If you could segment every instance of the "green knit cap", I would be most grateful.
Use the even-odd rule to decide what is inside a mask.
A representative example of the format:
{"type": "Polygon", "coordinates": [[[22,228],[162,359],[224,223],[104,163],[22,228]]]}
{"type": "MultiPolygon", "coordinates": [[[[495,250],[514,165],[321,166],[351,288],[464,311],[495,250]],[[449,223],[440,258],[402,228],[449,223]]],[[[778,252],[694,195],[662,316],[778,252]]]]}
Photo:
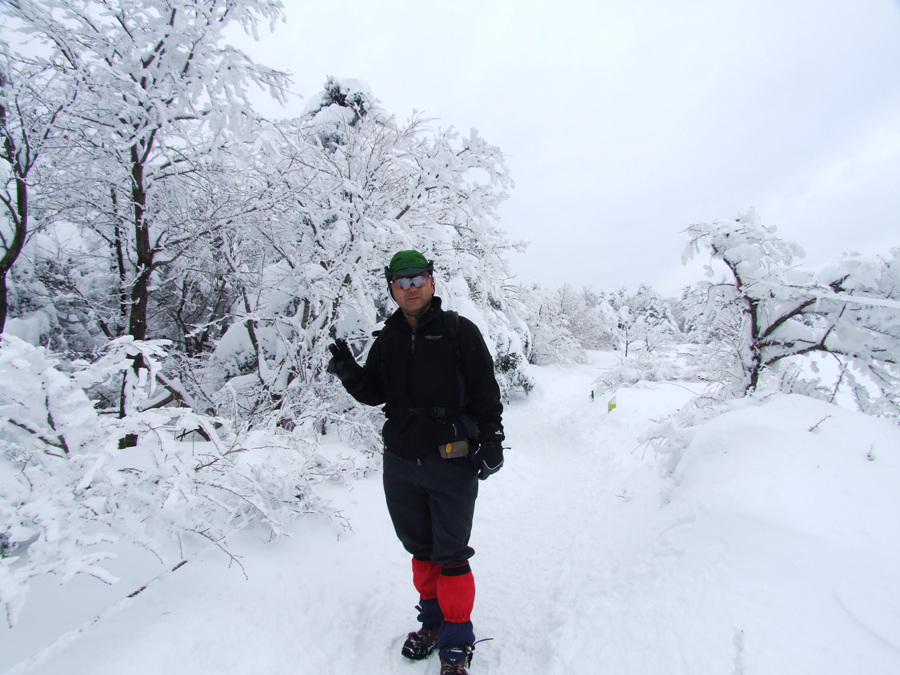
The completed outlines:
{"type": "Polygon", "coordinates": [[[424,272],[433,273],[433,264],[426,259],[423,254],[415,250],[404,250],[396,253],[392,258],[389,265],[385,269],[385,276],[388,281],[394,276],[409,276],[424,272]]]}

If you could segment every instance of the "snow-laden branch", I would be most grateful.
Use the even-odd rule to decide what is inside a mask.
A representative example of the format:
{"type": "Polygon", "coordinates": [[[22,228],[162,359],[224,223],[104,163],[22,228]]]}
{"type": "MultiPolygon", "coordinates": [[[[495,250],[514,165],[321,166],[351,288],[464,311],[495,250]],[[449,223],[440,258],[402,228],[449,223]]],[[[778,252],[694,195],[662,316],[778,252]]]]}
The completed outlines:
{"type": "MultiPolygon", "coordinates": [[[[755,213],[751,212],[734,220],[692,225],[688,230],[691,238],[683,258],[695,256],[703,246],[708,247],[711,259],[722,262],[732,279],[708,285],[708,300],[703,311],[708,315],[710,324],[730,324],[735,332],[735,360],[742,372],[740,393],[749,393],[756,389],[766,369],[787,359],[817,353],[827,353],[849,360],[855,367],[867,372],[866,378],[878,392],[883,411],[900,410],[893,387],[900,350],[900,261],[900,249],[895,249],[889,257],[864,258],[857,255],[844,256],[841,261],[818,270],[807,270],[795,265],[794,258],[803,252],[798,245],[776,238],[775,228],[761,225],[755,213]],[[876,369],[894,372],[884,388],[884,379],[876,369]]],[[[857,397],[871,410],[873,397],[864,393],[856,382],[857,397]]],[[[841,368],[841,381],[850,381],[846,369],[841,368]]]]}
{"type": "MultiPolygon", "coordinates": [[[[338,478],[352,466],[320,460],[310,442],[261,430],[233,429],[226,421],[194,413],[183,408],[131,409],[124,418],[102,415],[84,391],[130,369],[131,354],[145,354],[151,373],[162,355],[160,344],[144,344],[128,339],[114,341],[98,361],[67,366],[59,357],[5,334],[0,337],[0,380],[17,384],[0,391],[0,604],[12,623],[25,600],[31,578],[54,573],[64,580],[83,573],[113,584],[116,578],[103,563],[112,557],[108,546],[122,540],[156,551],[190,533],[198,533],[228,553],[228,534],[252,524],[262,524],[275,536],[283,534],[293,518],[306,513],[322,513],[343,522],[315,492],[317,482],[338,478]],[[122,448],[119,440],[129,433],[139,436],[135,447],[122,448]],[[47,445],[68,447],[66,454],[47,452],[47,445]]],[[[139,393],[131,398],[136,402],[151,395],[153,377],[132,382],[139,393]]]]}

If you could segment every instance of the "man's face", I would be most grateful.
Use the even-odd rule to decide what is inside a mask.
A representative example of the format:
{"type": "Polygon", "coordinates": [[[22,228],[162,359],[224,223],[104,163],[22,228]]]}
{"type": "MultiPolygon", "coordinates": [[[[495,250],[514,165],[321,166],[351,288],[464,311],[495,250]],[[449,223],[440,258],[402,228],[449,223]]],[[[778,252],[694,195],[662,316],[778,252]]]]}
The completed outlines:
{"type": "Polygon", "coordinates": [[[391,293],[404,314],[418,316],[431,302],[434,292],[434,278],[425,271],[419,274],[403,277],[393,276],[391,282],[391,293]]]}

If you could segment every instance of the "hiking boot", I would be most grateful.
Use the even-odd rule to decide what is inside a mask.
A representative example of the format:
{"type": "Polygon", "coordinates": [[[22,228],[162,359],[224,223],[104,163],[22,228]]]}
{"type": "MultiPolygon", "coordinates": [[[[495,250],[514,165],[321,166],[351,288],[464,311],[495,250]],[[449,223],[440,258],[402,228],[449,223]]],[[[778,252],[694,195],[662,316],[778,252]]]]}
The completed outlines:
{"type": "Polygon", "coordinates": [[[467,669],[471,662],[472,654],[472,647],[466,645],[461,647],[441,648],[441,666],[440,675],[468,675],[467,669]]]}
{"type": "Polygon", "coordinates": [[[409,633],[402,647],[402,655],[410,659],[417,660],[425,659],[435,650],[439,629],[439,627],[427,628],[423,626],[417,631],[409,633]]]}

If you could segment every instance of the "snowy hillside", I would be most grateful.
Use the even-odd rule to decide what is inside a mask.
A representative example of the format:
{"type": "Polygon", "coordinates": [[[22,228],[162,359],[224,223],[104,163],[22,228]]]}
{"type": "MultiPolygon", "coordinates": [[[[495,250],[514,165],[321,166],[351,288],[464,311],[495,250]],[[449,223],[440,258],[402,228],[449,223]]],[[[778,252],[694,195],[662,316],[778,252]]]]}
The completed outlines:
{"type": "MultiPolygon", "coordinates": [[[[473,618],[479,639],[471,671],[473,675],[610,673],[618,675],[895,674],[900,670],[900,430],[895,425],[799,396],[777,395],[760,405],[738,402],[733,410],[696,429],[672,476],[661,470],[671,462],[637,442],[652,423],[687,402],[696,384],[669,383],[619,389],[616,409],[608,413],[605,399],[590,400],[591,383],[611,356],[594,352],[586,366],[535,368],[537,389],[507,406],[508,464],[482,486],[473,538],[477,599],[473,618]]],[[[399,656],[401,639],[414,627],[416,595],[411,586],[408,558],[393,535],[376,473],[354,483],[352,491],[336,484],[323,493],[349,519],[353,531],[310,517],[294,524],[291,537],[265,542],[258,533],[245,532],[231,550],[243,556],[233,563],[217,548],[185,556],[189,561],[173,571],[145,552],[123,551],[113,566],[122,581],[110,587],[83,577],[59,587],[57,579],[36,584],[15,628],[0,631],[0,668],[9,675],[76,673],[96,675],[359,673],[400,674],[438,673],[437,658],[414,664],[399,656]]]]}

